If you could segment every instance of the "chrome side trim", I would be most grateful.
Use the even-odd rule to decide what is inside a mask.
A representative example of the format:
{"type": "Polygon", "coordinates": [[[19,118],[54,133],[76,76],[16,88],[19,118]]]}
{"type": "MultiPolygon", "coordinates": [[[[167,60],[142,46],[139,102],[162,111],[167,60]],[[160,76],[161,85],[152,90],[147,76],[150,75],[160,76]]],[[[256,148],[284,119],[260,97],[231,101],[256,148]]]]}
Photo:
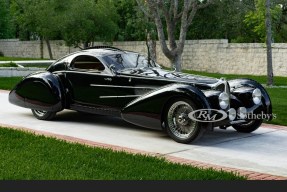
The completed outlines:
{"type": "Polygon", "coordinates": [[[133,97],[138,97],[142,95],[125,95],[123,96],[101,96],[98,98],[120,98],[133,97]]]}
{"type": "MultiPolygon", "coordinates": [[[[192,84],[205,85],[209,84],[207,85],[213,85],[214,83],[213,84],[208,82],[199,83],[197,79],[191,80],[192,79],[186,80],[182,80],[174,78],[175,79],[168,79],[163,77],[159,77],[155,78],[155,77],[137,76],[129,76],[120,74],[120,75],[117,76],[121,77],[137,79],[146,79],[151,80],[164,81],[162,80],[174,83],[179,83],[192,84]]],[[[217,79],[218,81],[220,80],[218,79],[217,79]]]]}
{"type": "Polygon", "coordinates": [[[56,72],[70,73],[74,73],[87,74],[91,75],[104,76],[109,77],[113,77],[115,76],[108,73],[104,73],[104,71],[99,72],[93,71],[83,71],[85,70],[81,71],[78,71],[70,69],[69,70],[55,71],[56,72]]]}
{"type": "Polygon", "coordinates": [[[106,85],[94,84],[90,84],[90,86],[95,87],[110,87],[119,88],[123,88],[138,89],[155,89],[154,87],[150,87],[138,86],[124,86],[110,85],[106,85]]]}

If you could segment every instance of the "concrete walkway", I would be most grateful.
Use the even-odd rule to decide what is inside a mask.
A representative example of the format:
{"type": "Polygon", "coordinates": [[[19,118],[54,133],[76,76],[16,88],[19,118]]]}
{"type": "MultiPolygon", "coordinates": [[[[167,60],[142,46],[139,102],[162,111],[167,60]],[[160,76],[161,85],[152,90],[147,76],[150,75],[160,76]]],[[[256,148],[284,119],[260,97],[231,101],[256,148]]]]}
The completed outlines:
{"type": "MultiPolygon", "coordinates": [[[[253,172],[275,175],[278,176],[287,177],[287,128],[283,127],[276,128],[276,126],[263,126],[253,133],[249,134],[244,134],[238,133],[231,128],[224,130],[217,129],[213,132],[206,133],[198,142],[188,145],[176,143],[165,134],[163,132],[145,129],[129,124],[118,118],[88,115],[80,115],[79,113],[67,110],[59,113],[54,121],[41,121],[34,118],[30,110],[18,107],[13,105],[8,102],[8,92],[4,91],[0,91],[0,125],[4,126],[26,128],[34,130],[39,133],[43,133],[72,141],[73,140],[97,146],[112,147],[123,150],[128,149],[132,152],[144,152],[164,156],[173,161],[178,162],[184,162],[194,164],[200,164],[204,167],[209,167],[205,165],[213,165],[210,167],[221,168],[228,170],[239,170],[254,175],[261,175],[253,172]]],[[[271,176],[265,175],[264,178],[274,178],[271,176]]]]}

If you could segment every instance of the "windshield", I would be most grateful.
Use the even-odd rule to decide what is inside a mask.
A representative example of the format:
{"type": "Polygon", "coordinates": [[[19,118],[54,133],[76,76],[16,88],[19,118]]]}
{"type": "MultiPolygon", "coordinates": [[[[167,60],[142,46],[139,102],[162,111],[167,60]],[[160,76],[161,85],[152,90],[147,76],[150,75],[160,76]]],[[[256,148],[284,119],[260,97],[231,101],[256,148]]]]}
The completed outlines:
{"type": "Polygon", "coordinates": [[[107,63],[109,65],[114,65],[115,69],[118,70],[126,69],[131,68],[137,68],[154,67],[158,67],[158,65],[152,60],[151,59],[149,60],[144,56],[137,53],[124,53],[120,54],[116,54],[105,56],[104,59],[107,63]]]}

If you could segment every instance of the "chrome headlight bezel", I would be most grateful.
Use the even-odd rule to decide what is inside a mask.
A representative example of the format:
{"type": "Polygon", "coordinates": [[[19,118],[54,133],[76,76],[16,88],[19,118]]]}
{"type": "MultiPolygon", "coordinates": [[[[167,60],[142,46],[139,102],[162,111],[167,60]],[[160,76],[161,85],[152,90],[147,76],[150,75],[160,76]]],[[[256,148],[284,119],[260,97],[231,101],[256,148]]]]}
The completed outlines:
{"type": "Polygon", "coordinates": [[[237,113],[235,109],[234,108],[230,108],[228,111],[228,116],[230,121],[234,121],[236,119],[237,113]]]}
{"type": "Polygon", "coordinates": [[[261,103],[262,95],[262,91],[261,93],[260,89],[257,88],[253,90],[252,95],[252,99],[254,104],[257,105],[261,103]]]}
{"type": "Polygon", "coordinates": [[[227,109],[229,105],[230,100],[229,95],[225,92],[224,92],[220,94],[218,98],[219,100],[219,105],[221,109],[227,109]]]}

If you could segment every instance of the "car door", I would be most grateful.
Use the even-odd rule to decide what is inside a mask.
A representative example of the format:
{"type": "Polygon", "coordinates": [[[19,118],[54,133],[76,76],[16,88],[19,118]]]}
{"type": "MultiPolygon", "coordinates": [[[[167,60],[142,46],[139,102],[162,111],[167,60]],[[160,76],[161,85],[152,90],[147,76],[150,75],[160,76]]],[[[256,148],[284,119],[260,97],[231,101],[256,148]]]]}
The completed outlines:
{"type": "Polygon", "coordinates": [[[115,106],[116,100],[112,97],[108,98],[105,96],[117,96],[116,90],[109,86],[113,83],[114,76],[109,70],[99,59],[94,56],[90,55],[79,55],[74,58],[71,62],[66,73],[66,80],[68,85],[68,89],[71,100],[71,108],[81,111],[85,111],[88,110],[88,112],[103,113],[108,110],[112,110],[115,106]]]}
{"type": "Polygon", "coordinates": [[[143,95],[157,88],[166,84],[165,82],[157,80],[158,79],[141,76],[118,75],[117,75],[115,78],[115,84],[117,87],[117,101],[116,106],[120,108],[124,107],[126,105],[130,102],[138,97],[143,95]]]}

